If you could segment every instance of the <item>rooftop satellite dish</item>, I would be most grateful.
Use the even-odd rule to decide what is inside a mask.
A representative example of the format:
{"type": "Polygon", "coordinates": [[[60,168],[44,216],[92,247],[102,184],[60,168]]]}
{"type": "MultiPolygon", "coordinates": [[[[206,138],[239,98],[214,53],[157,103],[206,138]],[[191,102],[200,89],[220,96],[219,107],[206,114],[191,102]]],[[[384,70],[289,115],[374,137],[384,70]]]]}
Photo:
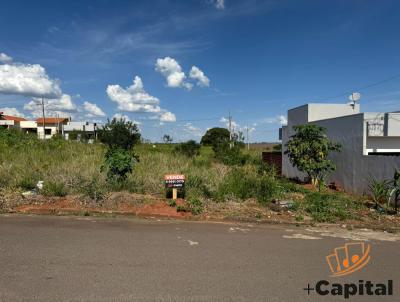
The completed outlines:
{"type": "Polygon", "coordinates": [[[350,104],[353,108],[354,109],[356,104],[358,103],[356,102],[359,102],[361,98],[361,94],[358,92],[354,92],[348,97],[350,101],[350,104]]]}

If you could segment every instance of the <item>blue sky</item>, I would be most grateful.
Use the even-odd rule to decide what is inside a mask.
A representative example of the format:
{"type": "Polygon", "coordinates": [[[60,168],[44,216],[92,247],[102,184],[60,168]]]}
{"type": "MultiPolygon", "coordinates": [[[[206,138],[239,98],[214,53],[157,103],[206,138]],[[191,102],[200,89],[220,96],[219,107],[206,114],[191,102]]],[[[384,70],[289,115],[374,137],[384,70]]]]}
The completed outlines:
{"type": "Polygon", "coordinates": [[[103,121],[117,114],[139,122],[144,137],[158,141],[163,134],[171,134],[176,141],[200,137],[208,127],[225,125],[224,119],[230,111],[239,130],[250,127],[252,141],[277,141],[277,130],[284,121],[287,109],[309,102],[347,102],[347,96],[353,91],[361,92],[362,111],[381,111],[400,110],[400,77],[368,88],[366,86],[400,74],[400,1],[266,1],[249,0],[127,1],[10,1],[4,0],[0,13],[0,107],[29,117],[39,114],[35,103],[42,94],[46,94],[48,115],[70,115],[75,119],[103,121]]]}

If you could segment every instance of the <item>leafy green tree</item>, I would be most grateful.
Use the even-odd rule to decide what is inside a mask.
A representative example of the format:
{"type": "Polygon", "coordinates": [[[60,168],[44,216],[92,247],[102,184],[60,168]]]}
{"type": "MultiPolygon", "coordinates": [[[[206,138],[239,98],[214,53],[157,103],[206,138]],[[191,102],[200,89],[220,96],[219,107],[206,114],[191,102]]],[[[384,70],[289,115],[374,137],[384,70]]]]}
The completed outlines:
{"type": "Polygon", "coordinates": [[[296,133],[292,135],[286,145],[287,149],[285,152],[288,156],[292,164],[301,171],[307,173],[313,185],[322,185],[327,175],[336,169],[334,163],[328,159],[328,155],[332,152],[339,152],[341,148],[341,145],[330,141],[326,134],[326,129],[317,125],[309,124],[304,125],[293,126],[296,133]]]}
{"type": "Polygon", "coordinates": [[[105,155],[104,163],[105,165],[101,168],[107,167],[107,177],[109,181],[115,181],[119,182],[125,180],[128,173],[131,173],[135,162],[139,160],[138,156],[136,156],[132,149],[134,145],[139,143],[141,136],[136,125],[129,121],[122,119],[118,120],[114,118],[113,120],[109,120],[99,133],[99,140],[108,146],[108,149],[105,155]]]}
{"type": "Polygon", "coordinates": [[[173,139],[170,135],[165,134],[162,139],[163,139],[164,143],[168,144],[172,143],[173,139]]]}
{"type": "Polygon", "coordinates": [[[208,130],[205,134],[201,139],[201,144],[205,146],[213,146],[225,143],[229,143],[230,138],[230,134],[228,129],[215,127],[208,130]]]}
{"type": "Polygon", "coordinates": [[[175,151],[184,155],[188,157],[193,157],[197,156],[200,152],[200,149],[201,145],[197,143],[197,142],[193,140],[190,140],[186,142],[180,144],[175,147],[175,151]]]}
{"type": "Polygon", "coordinates": [[[137,125],[131,122],[124,119],[119,119],[113,118],[110,122],[110,120],[99,130],[98,137],[101,142],[105,144],[112,149],[116,148],[120,148],[126,150],[131,150],[133,146],[139,143],[141,136],[137,125]]]}

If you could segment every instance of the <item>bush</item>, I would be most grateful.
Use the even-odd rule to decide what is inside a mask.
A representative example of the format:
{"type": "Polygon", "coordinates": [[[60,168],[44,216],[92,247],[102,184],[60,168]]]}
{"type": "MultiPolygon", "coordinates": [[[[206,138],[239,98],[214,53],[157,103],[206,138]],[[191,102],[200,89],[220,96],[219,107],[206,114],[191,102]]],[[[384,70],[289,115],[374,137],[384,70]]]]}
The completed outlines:
{"type": "Polygon", "coordinates": [[[42,190],[41,193],[46,196],[52,196],[65,197],[68,193],[68,192],[64,184],[59,182],[44,182],[44,185],[42,190]]]}
{"type": "Polygon", "coordinates": [[[256,196],[256,189],[254,184],[257,182],[257,178],[252,177],[243,170],[239,168],[235,168],[227,174],[223,181],[219,186],[215,195],[216,199],[220,201],[225,201],[230,198],[235,198],[243,200],[256,196]]]}
{"type": "Polygon", "coordinates": [[[284,189],[277,179],[274,178],[269,175],[264,175],[259,178],[256,184],[257,190],[257,199],[260,203],[264,204],[268,203],[273,199],[282,197],[284,192],[284,189]]]}
{"type": "Polygon", "coordinates": [[[104,200],[105,197],[107,192],[106,188],[103,183],[99,181],[98,177],[93,177],[89,182],[83,183],[83,184],[80,189],[80,192],[84,195],[88,197],[92,200],[97,203],[98,202],[104,200]]]}
{"type": "Polygon", "coordinates": [[[229,143],[222,143],[224,144],[220,144],[213,146],[213,150],[215,154],[216,159],[217,159],[226,165],[244,165],[247,161],[249,158],[249,156],[242,153],[240,147],[236,145],[231,148],[230,149],[229,143]]]}
{"type": "Polygon", "coordinates": [[[37,181],[38,181],[35,177],[31,176],[26,176],[22,178],[19,183],[18,186],[24,190],[32,190],[36,188],[37,181]]]}
{"type": "Polygon", "coordinates": [[[377,209],[380,204],[384,204],[388,199],[390,194],[390,182],[386,180],[379,181],[377,179],[370,177],[368,187],[372,196],[372,198],[375,203],[375,208],[377,209]]]}
{"type": "Polygon", "coordinates": [[[327,222],[332,223],[338,220],[343,220],[354,217],[353,211],[357,206],[356,202],[345,197],[337,194],[322,194],[318,192],[314,192],[307,195],[304,201],[300,202],[301,203],[297,207],[301,209],[303,206],[303,210],[309,214],[315,221],[320,222],[327,222]]]}
{"type": "Polygon", "coordinates": [[[202,177],[195,175],[189,175],[187,180],[185,184],[188,195],[190,197],[196,196],[196,197],[200,196],[209,197],[211,196],[211,193],[204,181],[202,177]]]}
{"type": "Polygon", "coordinates": [[[136,161],[137,161],[137,157],[133,153],[132,151],[128,151],[123,149],[118,148],[116,149],[110,149],[106,152],[105,157],[105,163],[108,169],[107,173],[107,177],[109,181],[123,181],[127,178],[127,174],[132,172],[133,166],[136,161]]]}
{"type": "Polygon", "coordinates": [[[203,213],[204,209],[204,205],[202,201],[200,199],[196,198],[188,200],[188,207],[192,214],[194,215],[198,215],[202,213],[203,213]]]}
{"type": "Polygon", "coordinates": [[[187,141],[187,142],[179,144],[175,147],[175,152],[179,153],[191,158],[196,156],[199,155],[200,151],[200,144],[193,140],[192,140],[187,141]]]}

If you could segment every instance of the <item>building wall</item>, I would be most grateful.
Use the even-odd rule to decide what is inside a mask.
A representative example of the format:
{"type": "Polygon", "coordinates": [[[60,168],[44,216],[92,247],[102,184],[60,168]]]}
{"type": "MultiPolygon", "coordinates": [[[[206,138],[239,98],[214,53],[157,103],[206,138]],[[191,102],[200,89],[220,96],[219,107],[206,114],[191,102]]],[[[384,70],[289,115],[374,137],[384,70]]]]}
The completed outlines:
{"type": "Polygon", "coordinates": [[[371,137],[367,137],[367,148],[369,152],[400,152],[400,138],[398,137],[389,137],[385,136],[381,137],[373,137],[369,136],[371,137]]]}
{"type": "MultiPolygon", "coordinates": [[[[46,130],[50,130],[51,133],[46,135],[45,134],[45,139],[49,139],[51,138],[58,133],[62,133],[61,132],[57,125],[47,124],[46,123],[45,128],[46,130]]],[[[44,136],[43,128],[41,125],[37,127],[37,131],[38,137],[42,139],[44,136]]]]}
{"type": "Polygon", "coordinates": [[[360,113],[360,105],[356,104],[353,106],[349,104],[323,104],[325,103],[319,104],[312,103],[308,105],[308,122],[313,122],[313,121],[329,119],[339,117],[357,114],[360,113]]]}
{"type": "MultiPolygon", "coordinates": [[[[327,129],[328,136],[332,141],[342,144],[342,151],[338,153],[333,153],[330,157],[334,162],[336,166],[336,170],[330,176],[328,181],[333,181],[347,191],[359,194],[368,192],[368,179],[372,176],[378,179],[392,179],[394,174],[395,169],[400,169],[400,156],[388,156],[366,155],[365,150],[367,146],[366,135],[366,123],[364,120],[364,114],[356,114],[354,115],[312,122],[327,129]]],[[[287,156],[283,154],[283,168],[282,166],[283,175],[290,178],[297,178],[304,180],[305,175],[292,166],[287,156]]],[[[288,129],[283,129],[282,144],[286,144],[289,138],[289,133],[288,129]]]]}

